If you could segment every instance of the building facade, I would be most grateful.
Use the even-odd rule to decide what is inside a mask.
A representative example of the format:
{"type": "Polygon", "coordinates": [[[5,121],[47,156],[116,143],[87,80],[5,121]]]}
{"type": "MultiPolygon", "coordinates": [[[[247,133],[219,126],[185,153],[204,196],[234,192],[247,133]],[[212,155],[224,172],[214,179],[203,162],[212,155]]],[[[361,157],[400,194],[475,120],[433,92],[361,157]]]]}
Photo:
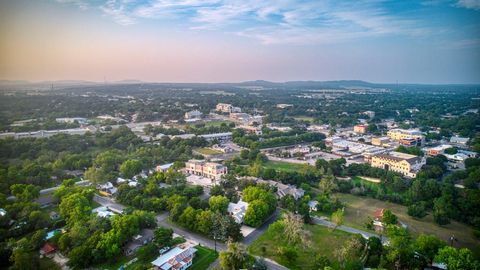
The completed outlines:
{"type": "Polygon", "coordinates": [[[217,163],[204,161],[202,160],[189,160],[186,164],[185,170],[187,173],[197,175],[215,180],[220,180],[221,176],[227,174],[228,170],[226,166],[217,163]]]}
{"type": "Polygon", "coordinates": [[[233,106],[234,105],[223,103],[218,103],[216,106],[216,111],[227,113],[239,113],[241,112],[241,108],[233,106]]]}
{"type": "Polygon", "coordinates": [[[409,130],[403,129],[392,129],[387,132],[387,136],[391,139],[405,145],[410,146],[422,145],[424,141],[424,137],[422,133],[418,130],[410,129],[409,130]]]}
{"type": "Polygon", "coordinates": [[[372,167],[380,168],[391,171],[399,173],[407,177],[411,178],[415,178],[417,173],[421,168],[425,162],[423,158],[416,156],[402,153],[398,152],[391,152],[387,154],[380,154],[372,156],[370,162],[372,167]]]}
{"type": "Polygon", "coordinates": [[[360,125],[355,125],[354,128],[354,132],[357,133],[363,134],[367,133],[368,125],[364,124],[358,124],[360,125]]]}

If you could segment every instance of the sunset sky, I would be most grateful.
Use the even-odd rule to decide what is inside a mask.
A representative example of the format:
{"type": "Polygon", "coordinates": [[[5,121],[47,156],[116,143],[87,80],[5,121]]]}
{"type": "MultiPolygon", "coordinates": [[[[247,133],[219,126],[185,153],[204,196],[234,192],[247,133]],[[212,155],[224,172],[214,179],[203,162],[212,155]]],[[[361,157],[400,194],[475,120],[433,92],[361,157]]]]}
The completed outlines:
{"type": "Polygon", "coordinates": [[[275,81],[359,79],[374,82],[428,83],[480,83],[480,0],[461,0],[399,1],[363,0],[344,1],[268,0],[259,1],[243,0],[145,0],[141,1],[125,0],[0,0],[0,79],[40,81],[47,80],[89,80],[93,81],[135,79],[154,82],[235,82],[258,79],[275,81]]]}

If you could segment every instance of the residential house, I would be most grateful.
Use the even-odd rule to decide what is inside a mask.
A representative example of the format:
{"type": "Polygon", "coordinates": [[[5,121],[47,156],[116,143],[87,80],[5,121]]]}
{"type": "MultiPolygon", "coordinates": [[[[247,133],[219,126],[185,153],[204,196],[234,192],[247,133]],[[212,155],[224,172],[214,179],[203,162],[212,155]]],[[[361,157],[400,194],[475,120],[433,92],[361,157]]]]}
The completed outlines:
{"type": "Polygon", "coordinates": [[[52,255],[56,252],[57,248],[52,244],[47,242],[47,243],[44,244],[40,250],[40,254],[44,256],[48,256],[52,255]]]}
{"type": "Polygon", "coordinates": [[[193,258],[198,249],[191,247],[185,247],[177,246],[164,254],[160,256],[152,262],[155,270],[184,270],[188,268],[188,267],[192,265],[193,258]]]}
{"type": "Polygon", "coordinates": [[[319,202],[315,200],[312,200],[308,202],[308,204],[310,211],[318,211],[318,206],[319,202]]]}
{"type": "Polygon", "coordinates": [[[153,241],[154,237],[154,231],[150,229],[142,229],[139,234],[134,237],[131,241],[124,246],[123,250],[125,255],[128,256],[134,254],[140,247],[149,243],[153,241]]]}
{"type": "Polygon", "coordinates": [[[106,182],[105,184],[101,184],[97,186],[97,190],[98,189],[100,194],[106,196],[110,196],[114,195],[117,191],[117,188],[113,186],[114,185],[110,182],[106,182]]]}
{"type": "Polygon", "coordinates": [[[380,208],[375,210],[373,220],[373,224],[375,228],[375,230],[380,231],[382,231],[384,226],[383,221],[383,217],[385,210],[384,208],[380,208]]]}
{"type": "Polygon", "coordinates": [[[244,218],[249,205],[248,203],[241,200],[240,200],[236,203],[234,203],[230,202],[228,206],[227,212],[234,218],[235,222],[240,224],[243,223],[244,218]]]}
{"type": "Polygon", "coordinates": [[[155,171],[160,172],[165,172],[175,163],[167,163],[169,164],[165,164],[156,166],[155,171]]]}

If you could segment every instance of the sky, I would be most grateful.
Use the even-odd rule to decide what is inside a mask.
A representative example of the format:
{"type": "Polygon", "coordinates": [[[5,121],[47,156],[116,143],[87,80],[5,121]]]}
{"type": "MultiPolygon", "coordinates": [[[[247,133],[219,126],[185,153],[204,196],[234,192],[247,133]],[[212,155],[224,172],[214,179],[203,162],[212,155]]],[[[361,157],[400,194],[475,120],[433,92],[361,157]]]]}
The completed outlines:
{"type": "Polygon", "coordinates": [[[411,0],[393,1],[371,0],[261,0],[140,0],[0,0],[0,80],[27,80],[31,81],[72,80],[104,81],[137,80],[152,82],[238,82],[252,80],[286,81],[297,80],[363,80],[372,82],[427,83],[480,83],[480,0],[411,0]]]}

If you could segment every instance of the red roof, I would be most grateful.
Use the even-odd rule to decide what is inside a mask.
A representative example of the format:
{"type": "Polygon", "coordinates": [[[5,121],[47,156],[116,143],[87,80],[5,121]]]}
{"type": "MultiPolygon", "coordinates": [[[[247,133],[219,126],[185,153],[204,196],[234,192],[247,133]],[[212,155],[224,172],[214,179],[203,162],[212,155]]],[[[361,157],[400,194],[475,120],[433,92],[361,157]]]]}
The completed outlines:
{"type": "Polygon", "coordinates": [[[380,208],[376,210],[375,209],[374,216],[376,218],[382,218],[384,213],[385,208],[384,210],[384,208],[380,208]]]}
{"type": "Polygon", "coordinates": [[[56,247],[53,245],[49,243],[45,243],[43,247],[42,246],[41,250],[44,254],[48,254],[53,252],[56,251],[56,247]]]}

